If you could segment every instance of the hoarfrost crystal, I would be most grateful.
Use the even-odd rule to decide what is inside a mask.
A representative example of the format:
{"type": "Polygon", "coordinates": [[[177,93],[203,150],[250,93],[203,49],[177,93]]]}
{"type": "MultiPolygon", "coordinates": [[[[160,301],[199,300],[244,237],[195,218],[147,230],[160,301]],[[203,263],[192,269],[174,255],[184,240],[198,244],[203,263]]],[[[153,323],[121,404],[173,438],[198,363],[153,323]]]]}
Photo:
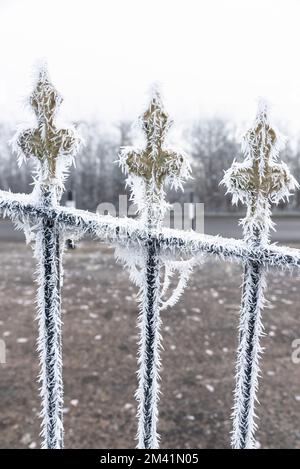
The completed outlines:
{"type": "MultiPolygon", "coordinates": [[[[233,194],[233,203],[240,201],[248,206],[246,217],[242,220],[245,242],[256,249],[260,249],[269,244],[269,231],[274,226],[271,217],[271,203],[277,203],[290,195],[290,191],[298,188],[298,184],[284,163],[277,163],[279,150],[282,146],[282,140],[278,133],[269,123],[268,107],[265,101],[260,101],[256,118],[253,127],[246,133],[243,143],[245,158],[243,163],[234,162],[232,166],[225,174],[223,181],[229,193],[233,194]]],[[[263,334],[263,328],[261,320],[261,313],[265,304],[264,291],[266,287],[265,272],[264,266],[256,260],[245,259],[244,277],[240,318],[238,355],[236,370],[236,385],[234,397],[233,429],[232,444],[234,448],[255,448],[255,404],[258,387],[259,361],[262,350],[260,343],[260,338],[263,334]]]]}
{"type": "Polygon", "coordinates": [[[160,332],[161,319],[160,314],[161,309],[174,305],[178,300],[184,289],[191,271],[191,262],[188,268],[182,268],[187,264],[165,262],[160,247],[160,243],[153,236],[153,229],[161,229],[164,215],[168,205],[165,199],[165,185],[169,184],[176,189],[181,188],[183,180],[188,178],[190,174],[190,169],[186,156],[165,146],[167,133],[172,123],[164,108],[159,90],[155,86],[151,93],[149,105],[141,116],[139,122],[146,139],[145,147],[141,149],[130,147],[122,148],[120,155],[120,164],[124,171],[128,175],[127,182],[132,191],[132,198],[138,208],[140,223],[145,227],[148,234],[147,244],[139,251],[138,256],[134,257],[132,252],[123,252],[122,256],[119,249],[117,255],[123,258],[124,265],[129,269],[131,279],[139,285],[139,296],[140,312],[138,320],[140,335],[138,360],[139,368],[138,375],[139,385],[136,395],[138,402],[138,448],[157,448],[159,441],[157,426],[159,390],[160,346],[161,337],[160,332]],[[180,278],[177,289],[166,302],[162,302],[162,293],[165,294],[170,284],[170,275],[177,269],[180,274],[180,278]],[[164,266],[165,268],[165,281],[161,287],[161,277],[164,266]]]}

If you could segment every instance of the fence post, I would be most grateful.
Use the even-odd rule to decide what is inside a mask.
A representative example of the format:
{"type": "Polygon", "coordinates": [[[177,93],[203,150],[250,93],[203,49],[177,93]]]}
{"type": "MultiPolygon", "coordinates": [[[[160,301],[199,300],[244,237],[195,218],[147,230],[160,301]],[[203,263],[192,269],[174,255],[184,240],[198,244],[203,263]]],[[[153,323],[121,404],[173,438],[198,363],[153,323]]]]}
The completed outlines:
{"type": "Polygon", "coordinates": [[[160,349],[160,328],[161,324],[160,311],[160,274],[159,247],[157,241],[149,235],[148,242],[146,246],[145,269],[145,280],[144,287],[141,292],[140,299],[141,308],[138,321],[140,330],[140,347],[138,360],[139,366],[138,376],[139,382],[139,387],[136,394],[139,405],[139,429],[138,427],[139,448],[158,448],[157,421],[158,412],[157,405],[159,394],[159,387],[160,349]]]}
{"type": "MultiPolygon", "coordinates": [[[[259,104],[258,111],[254,125],[246,134],[244,138],[244,152],[246,157],[243,163],[234,162],[231,168],[226,172],[223,180],[229,192],[233,193],[233,203],[240,201],[247,204],[247,215],[242,221],[245,242],[257,251],[269,243],[269,231],[274,226],[271,217],[271,202],[277,203],[290,195],[290,190],[297,188],[297,183],[290,173],[285,164],[276,162],[282,142],[279,135],[269,123],[267,104],[262,100],[259,104]]],[[[235,449],[255,448],[255,404],[258,387],[259,367],[259,361],[262,350],[260,343],[260,338],[263,333],[261,314],[265,302],[264,291],[266,287],[265,272],[263,265],[256,260],[249,259],[245,262],[240,319],[238,355],[236,369],[236,386],[234,396],[233,427],[232,444],[235,449]]]]}
{"type": "MultiPolygon", "coordinates": [[[[61,319],[61,297],[60,293],[62,276],[61,265],[62,244],[60,240],[61,230],[56,220],[46,215],[40,220],[36,235],[35,256],[38,264],[37,281],[39,286],[37,299],[39,328],[38,349],[40,360],[40,390],[42,401],[42,409],[41,413],[42,421],[42,448],[59,449],[63,447],[63,428],[62,417],[63,395],[62,368],[61,319]]],[[[72,130],[56,128],[54,122],[56,111],[62,99],[50,82],[46,68],[42,66],[34,89],[29,101],[37,118],[37,127],[33,129],[28,129],[17,135],[17,144],[22,155],[28,158],[33,156],[39,161],[35,190],[36,203],[47,209],[55,209],[62,191],[63,181],[63,173],[67,166],[62,163],[61,158],[71,156],[77,143],[72,130]],[[60,160],[60,169],[56,166],[60,160]]]]}
{"type": "Polygon", "coordinates": [[[160,329],[161,321],[160,316],[161,298],[160,275],[162,265],[160,257],[160,248],[159,241],[153,235],[153,230],[160,230],[167,205],[164,190],[164,183],[169,181],[176,187],[181,186],[182,179],[188,177],[190,169],[183,154],[163,148],[167,132],[172,122],[164,109],[160,93],[154,86],[152,93],[149,106],[140,118],[140,124],[146,138],[146,145],[144,149],[137,149],[130,147],[121,148],[120,163],[124,171],[129,175],[127,181],[131,188],[134,200],[138,206],[141,222],[148,232],[148,239],[144,249],[144,257],[143,276],[139,294],[140,312],[138,322],[140,333],[138,360],[139,367],[138,376],[139,385],[136,394],[138,402],[138,448],[157,448],[159,444],[159,437],[157,433],[157,422],[158,412],[157,405],[159,397],[160,341],[160,329]]]}

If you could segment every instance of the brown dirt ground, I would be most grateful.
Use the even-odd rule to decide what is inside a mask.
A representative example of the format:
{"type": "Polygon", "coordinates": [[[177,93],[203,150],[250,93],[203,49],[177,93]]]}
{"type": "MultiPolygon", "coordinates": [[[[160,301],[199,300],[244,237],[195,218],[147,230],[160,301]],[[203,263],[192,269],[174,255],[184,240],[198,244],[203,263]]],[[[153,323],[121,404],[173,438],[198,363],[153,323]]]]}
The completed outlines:
{"type": "MultiPolygon", "coordinates": [[[[86,242],[65,256],[65,282],[63,290],[65,411],[65,447],[70,448],[131,448],[135,446],[136,423],[135,418],[136,404],[133,396],[136,386],[136,344],[137,340],[135,290],[122,267],[116,264],[111,249],[97,243],[86,242]]],[[[240,294],[241,267],[211,260],[197,270],[180,303],[171,310],[163,312],[163,362],[159,428],[162,448],[228,448],[230,439],[233,378],[240,294]]],[[[39,446],[39,402],[36,379],[37,371],[37,355],[35,349],[37,330],[34,307],[35,286],[33,280],[34,264],[30,248],[22,243],[0,243],[1,266],[0,279],[0,337],[5,340],[7,351],[7,363],[0,365],[0,448],[33,448],[39,446]]],[[[268,276],[269,283],[268,296],[272,306],[264,311],[264,322],[267,335],[262,342],[266,349],[263,360],[260,394],[258,442],[263,448],[300,448],[300,366],[292,363],[292,341],[300,336],[299,306],[300,300],[299,277],[272,270],[268,276]]]]}

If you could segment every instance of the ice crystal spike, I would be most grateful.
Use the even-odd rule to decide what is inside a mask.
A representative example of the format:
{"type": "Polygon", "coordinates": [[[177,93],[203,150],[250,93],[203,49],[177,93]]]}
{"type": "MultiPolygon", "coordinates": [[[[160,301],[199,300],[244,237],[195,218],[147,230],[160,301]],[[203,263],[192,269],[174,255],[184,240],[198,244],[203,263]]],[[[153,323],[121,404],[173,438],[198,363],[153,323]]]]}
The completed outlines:
{"type": "Polygon", "coordinates": [[[77,139],[72,129],[57,129],[55,122],[55,115],[63,99],[51,83],[48,73],[47,68],[44,66],[40,68],[34,89],[29,99],[29,102],[35,114],[38,127],[27,129],[20,133],[17,140],[17,144],[26,158],[35,157],[42,163],[42,173],[43,182],[53,180],[56,176],[56,165],[58,156],[65,156],[72,155],[77,145],[77,139]]]}
{"type": "Polygon", "coordinates": [[[148,183],[153,182],[158,189],[161,188],[167,176],[171,176],[175,177],[180,175],[182,167],[184,163],[184,157],[177,153],[164,148],[165,139],[168,131],[172,123],[167,113],[164,109],[160,93],[157,88],[154,88],[149,105],[145,112],[141,115],[139,120],[146,139],[146,143],[145,148],[140,151],[133,149],[127,153],[126,163],[129,172],[142,178],[148,183]]]}

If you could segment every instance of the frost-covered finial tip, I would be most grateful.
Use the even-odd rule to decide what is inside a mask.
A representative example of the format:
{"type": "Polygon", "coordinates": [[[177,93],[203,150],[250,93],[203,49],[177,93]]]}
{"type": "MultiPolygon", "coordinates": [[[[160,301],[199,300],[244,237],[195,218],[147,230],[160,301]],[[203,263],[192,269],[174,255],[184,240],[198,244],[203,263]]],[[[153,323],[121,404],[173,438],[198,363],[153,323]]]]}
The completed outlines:
{"type": "Polygon", "coordinates": [[[33,81],[34,85],[39,81],[44,81],[48,80],[50,81],[49,75],[48,64],[47,60],[43,58],[44,59],[41,59],[37,60],[33,68],[33,81]]]}
{"type": "Polygon", "coordinates": [[[290,195],[290,191],[296,189],[298,185],[286,165],[282,162],[278,163],[278,155],[282,142],[280,135],[276,129],[270,124],[268,116],[269,104],[264,100],[260,100],[258,104],[258,110],[254,124],[246,133],[243,139],[243,151],[245,155],[245,162],[239,163],[234,161],[230,169],[226,172],[222,182],[226,185],[228,192],[233,193],[233,204],[239,200],[247,204],[251,201],[251,214],[253,215],[262,204],[272,202],[277,203],[290,195]]]}
{"type": "Polygon", "coordinates": [[[48,124],[53,122],[54,118],[59,107],[62,102],[62,98],[55,88],[52,84],[50,80],[47,64],[43,62],[39,64],[37,69],[35,82],[33,91],[29,99],[29,102],[35,113],[39,126],[48,124]]]}
{"type": "Polygon", "coordinates": [[[156,82],[151,83],[148,93],[149,99],[149,105],[153,104],[151,103],[157,103],[162,109],[163,107],[163,99],[162,86],[160,82],[156,81],[156,82]]]}
{"type": "Polygon", "coordinates": [[[164,108],[160,93],[160,89],[157,84],[154,84],[151,89],[150,101],[146,109],[139,119],[140,125],[144,133],[146,142],[144,149],[137,149],[130,147],[123,148],[120,155],[120,163],[126,173],[130,173],[139,176],[152,186],[153,189],[161,189],[166,178],[171,178],[174,187],[181,187],[181,180],[189,177],[190,168],[184,156],[165,147],[165,141],[167,134],[172,122],[164,108]]]}
{"type": "Polygon", "coordinates": [[[167,112],[165,111],[162,99],[160,87],[158,83],[153,83],[150,89],[149,96],[149,101],[146,109],[139,119],[142,130],[143,129],[146,139],[147,148],[150,156],[154,158],[157,157],[158,152],[162,147],[168,131],[172,123],[167,112]]]}
{"type": "Polygon", "coordinates": [[[23,131],[16,136],[16,142],[21,154],[27,158],[36,157],[42,165],[41,179],[48,182],[52,179],[56,177],[56,164],[58,156],[70,156],[74,154],[78,146],[79,140],[75,133],[72,129],[57,129],[54,121],[57,110],[62,101],[62,97],[51,83],[45,61],[39,67],[37,71],[35,83],[33,91],[29,99],[29,102],[35,114],[37,122],[37,127],[23,131]]]}
{"type": "Polygon", "coordinates": [[[259,97],[256,117],[253,125],[244,136],[244,150],[246,154],[248,153],[249,157],[253,158],[258,164],[262,176],[262,171],[266,168],[271,161],[275,161],[277,159],[281,144],[281,139],[279,134],[275,128],[270,123],[269,115],[270,105],[267,100],[259,97]]]}
{"type": "Polygon", "coordinates": [[[269,102],[265,98],[261,97],[257,99],[257,109],[256,120],[263,120],[268,121],[269,119],[269,113],[271,106],[269,102]]]}

